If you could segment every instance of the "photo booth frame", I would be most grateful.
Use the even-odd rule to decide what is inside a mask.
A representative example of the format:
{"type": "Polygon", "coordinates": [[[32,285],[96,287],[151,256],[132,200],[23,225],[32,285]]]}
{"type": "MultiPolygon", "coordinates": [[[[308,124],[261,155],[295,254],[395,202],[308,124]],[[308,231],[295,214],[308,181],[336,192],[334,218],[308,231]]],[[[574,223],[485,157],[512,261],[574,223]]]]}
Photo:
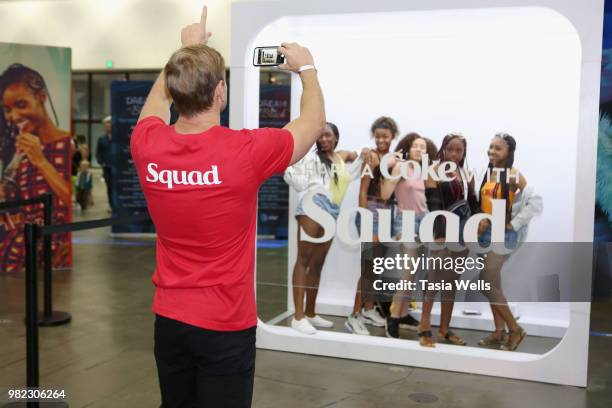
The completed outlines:
{"type": "MultiPolygon", "coordinates": [[[[341,0],[330,2],[323,0],[315,0],[307,2],[279,1],[262,1],[232,4],[231,91],[230,128],[258,128],[259,71],[251,65],[255,37],[263,28],[282,17],[363,13],[534,7],[545,8],[561,15],[573,26],[580,40],[581,50],[579,107],[576,182],[573,225],[574,242],[593,242],[593,212],[595,196],[595,185],[602,28],[603,22],[603,0],[588,0],[577,2],[569,0],[434,0],[427,2],[415,2],[399,0],[383,0],[376,2],[341,0]]],[[[570,320],[566,333],[557,346],[545,354],[537,355],[519,352],[507,353],[494,350],[438,344],[435,349],[427,349],[419,346],[417,342],[333,332],[320,331],[314,336],[303,335],[288,327],[275,326],[259,321],[256,344],[259,348],[454,371],[586,387],[590,317],[590,302],[572,302],[570,306],[570,320]]],[[[290,245],[289,260],[296,258],[290,245]]]]}

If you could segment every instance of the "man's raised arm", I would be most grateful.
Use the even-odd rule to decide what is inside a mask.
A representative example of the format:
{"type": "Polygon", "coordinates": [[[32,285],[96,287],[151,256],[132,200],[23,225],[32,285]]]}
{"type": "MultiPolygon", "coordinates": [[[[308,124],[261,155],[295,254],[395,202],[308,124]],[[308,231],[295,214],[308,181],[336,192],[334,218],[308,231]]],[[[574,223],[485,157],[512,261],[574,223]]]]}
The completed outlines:
{"type": "Polygon", "coordinates": [[[300,160],[310,149],[314,144],[324,128],[326,123],[323,95],[317,77],[317,72],[314,68],[314,61],[308,49],[294,43],[283,43],[279,48],[279,52],[286,57],[287,63],[279,66],[280,69],[288,70],[294,72],[299,73],[303,88],[300,106],[300,116],[285,126],[284,128],[290,131],[294,140],[294,149],[290,164],[293,164],[300,160]],[[307,67],[307,70],[298,71],[307,67]]]}
{"type": "MultiPolygon", "coordinates": [[[[138,122],[150,116],[156,116],[160,118],[167,124],[170,122],[170,107],[172,100],[167,89],[164,70],[162,70],[155,82],[151,90],[141,111],[138,122]]],[[[181,34],[181,43],[182,47],[191,45],[202,44],[206,44],[212,34],[206,31],[207,8],[205,5],[202,11],[201,18],[199,23],[194,23],[182,29],[181,34]]]]}
{"type": "Polygon", "coordinates": [[[153,116],[160,117],[167,125],[170,120],[170,107],[172,101],[167,91],[164,71],[162,71],[158,76],[151,90],[141,111],[138,121],[140,121],[148,117],[153,116]]]}

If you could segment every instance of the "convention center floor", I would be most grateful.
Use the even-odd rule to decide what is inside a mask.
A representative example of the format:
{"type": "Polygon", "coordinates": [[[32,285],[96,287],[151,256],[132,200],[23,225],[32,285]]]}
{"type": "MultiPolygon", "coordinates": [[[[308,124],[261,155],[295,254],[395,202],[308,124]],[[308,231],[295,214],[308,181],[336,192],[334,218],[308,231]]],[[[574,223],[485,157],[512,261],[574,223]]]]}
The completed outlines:
{"type": "MultiPolygon", "coordinates": [[[[71,313],[73,321],[67,325],[40,329],[40,375],[42,387],[66,389],[70,407],[107,408],[158,407],[160,400],[153,351],[153,316],[151,309],[153,286],[150,280],[154,265],[154,240],[111,238],[109,227],[74,233],[74,265],[72,270],[54,272],[54,309],[71,313]]],[[[331,407],[335,408],[406,407],[500,408],[504,407],[607,408],[612,406],[612,333],[612,302],[599,302],[592,305],[589,357],[589,381],[586,389],[435,370],[263,350],[258,350],[257,356],[253,407],[271,408],[331,407]]],[[[25,387],[26,375],[24,309],[24,273],[10,275],[0,274],[0,389],[25,387]]],[[[285,245],[262,245],[258,250],[258,278],[268,282],[286,282],[287,255],[285,245]]],[[[267,322],[286,308],[286,286],[281,285],[257,285],[259,315],[267,322]]],[[[74,220],[105,218],[109,216],[102,183],[96,172],[95,206],[84,214],[75,207],[74,220]]],[[[531,336],[521,346],[520,351],[543,353],[554,347],[558,340],[531,336]]],[[[473,345],[482,332],[461,330],[461,334],[473,345]]],[[[334,318],[336,330],[343,330],[343,318],[334,318]]],[[[415,334],[402,332],[402,339],[415,340],[415,334]]],[[[373,330],[373,335],[384,335],[384,330],[373,330]]],[[[287,320],[279,319],[278,324],[287,324],[287,320]]]]}

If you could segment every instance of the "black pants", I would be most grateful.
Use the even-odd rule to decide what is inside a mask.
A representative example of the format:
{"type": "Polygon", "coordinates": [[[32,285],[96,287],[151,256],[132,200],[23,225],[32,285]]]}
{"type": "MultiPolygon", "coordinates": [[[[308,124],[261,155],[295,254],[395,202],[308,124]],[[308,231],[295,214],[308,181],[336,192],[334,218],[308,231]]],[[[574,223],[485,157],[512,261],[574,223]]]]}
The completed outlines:
{"type": "Polygon", "coordinates": [[[225,332],[203,329],[157,315],[155,323],[155,353],[162,399],[162,408],[242,408],[251,406],[255,363],[255,341],[256,327],[240,331],[225,332]]]}
{"type": "Polygon", "coordinates": [[[112,180],[112,171],[111,167],[107,166],[103,166],[103,176],[105,181],[107,193],[108,203],[111,208],[112,208],[113,204],[112,199],[112,190],[111,186],[112,180]]]}

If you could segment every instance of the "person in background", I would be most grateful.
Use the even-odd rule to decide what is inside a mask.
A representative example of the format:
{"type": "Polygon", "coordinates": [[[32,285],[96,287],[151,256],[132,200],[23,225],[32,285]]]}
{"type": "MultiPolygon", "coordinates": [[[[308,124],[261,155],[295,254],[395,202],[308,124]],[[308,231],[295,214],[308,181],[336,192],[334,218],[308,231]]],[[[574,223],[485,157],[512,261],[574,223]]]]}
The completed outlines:
{"type": "Polygon", "coordinates": [[[93,199],[92,192],[93,186],[92,179],[92,175],[90,171],[90,162],[87,160],[82,160],[79,165],[79,170],[76,176],[76,200],[79,204],[84,212],[90,205],[93,205],[93,199]]]}
{"type": "Polygon", "coordinates": [[[73,153],[76,151],[78,145],[77,136],[78,135],[73,135],[70,139],[70,152],[73,153]]]}
{"type": "Polygon", "coordinates": [[[71,174],[73,193],[76,200],[77,174],[79,171],[81,161],[86,160],[91,162],[91,154],[85,138],[83,135],[77,135],[72,139],[76,145],[72,151],[71,174]]]}
{"type": "Polygon", "coordinates": [[[91,162],[91,154],[85,138],[83,135],[76,135],[76,146],[73,151],[72,160],[72,175],[76,176],[79,170],[81,161],[84,160],[91,162]]]}
{"type": "Polygon", "coordinates": [[[111,152],[112,128],[112,116],[106,116],[102,121],[105,130],[105,134],[99,137],[97,144],[96,155],[96,159],[99,165],[102,167],[104,180],[105,180],[108,203],[110,208],[108,213],[112,212],[112,198],[111,185],[112,181],[111,152]]]}

